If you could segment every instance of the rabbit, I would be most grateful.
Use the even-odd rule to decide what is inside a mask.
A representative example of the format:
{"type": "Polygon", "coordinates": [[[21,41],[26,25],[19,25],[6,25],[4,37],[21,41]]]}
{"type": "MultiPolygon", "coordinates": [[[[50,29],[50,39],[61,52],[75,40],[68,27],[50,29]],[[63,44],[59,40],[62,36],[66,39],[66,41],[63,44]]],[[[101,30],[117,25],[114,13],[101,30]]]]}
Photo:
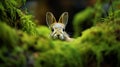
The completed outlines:
{"type": "Polygon", "coordinates": [[[60,16],[58,23],[56,20],[54,16],[51,12],[47,12],[46,15],[46,20],[47,24],[51,30],[52,32],[51,31],[50,37],[54,39],[58,39],[66,41],[72,41],[73,39],[69,37],[69,36],[65,31],[65,27],[68,21],[68,12],[61,13],[63,14],[60,16]]]}

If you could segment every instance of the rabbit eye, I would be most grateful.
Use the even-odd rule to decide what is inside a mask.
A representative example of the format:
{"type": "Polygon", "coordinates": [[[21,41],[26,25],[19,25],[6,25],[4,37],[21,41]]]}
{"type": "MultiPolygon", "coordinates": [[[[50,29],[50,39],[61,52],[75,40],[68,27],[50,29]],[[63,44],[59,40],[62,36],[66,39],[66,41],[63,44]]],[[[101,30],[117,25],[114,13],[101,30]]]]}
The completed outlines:
{"type": "Polygon", "coordinates": [[[65,29],[62,30],[65,31],[65,29]]]}
{"type": "Polygon", "coordinates": [[[52,33],[54,30],[55,29],[52,29],[52,33]]]}

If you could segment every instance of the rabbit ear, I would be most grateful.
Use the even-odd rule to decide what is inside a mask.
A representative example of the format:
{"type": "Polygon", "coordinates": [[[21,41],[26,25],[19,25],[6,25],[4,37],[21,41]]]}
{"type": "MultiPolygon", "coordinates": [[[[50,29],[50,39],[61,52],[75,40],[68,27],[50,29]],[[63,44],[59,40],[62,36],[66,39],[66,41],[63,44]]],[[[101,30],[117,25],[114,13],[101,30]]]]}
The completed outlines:
{"type": "Polygon", "coordinates": [[[56,22],[56,20],[54,16],[51,12],[47,12],[46,15],[46,21],[48,25],[49,26],[54,23],[56,22]]]}
{"type": "Polygon", "coordinates": [[[59,23],[62,23],[66,25],[68,21],[68,12],[64,12],[60,17],[59,19],[59,23]]]}

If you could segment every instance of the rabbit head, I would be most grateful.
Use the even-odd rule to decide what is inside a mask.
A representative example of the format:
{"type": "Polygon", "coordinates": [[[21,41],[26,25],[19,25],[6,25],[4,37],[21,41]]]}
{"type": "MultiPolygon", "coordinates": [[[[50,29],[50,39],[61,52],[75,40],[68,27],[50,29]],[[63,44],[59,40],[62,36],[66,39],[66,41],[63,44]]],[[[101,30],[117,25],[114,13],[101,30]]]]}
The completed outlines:
{"type": "Polygon", "coordinates": [[[65,31],[65,27],[67,23],[68,19],[68,12],[64,12],[60,17],[58,23],[56,20],[54,16],[51,12],[47,12],[46,15],[46,21],[48,25],[51,30],[52,31],[50,35],[53,39],[57,39],[64,40],[66,39],[67,33],[65,31]]]}

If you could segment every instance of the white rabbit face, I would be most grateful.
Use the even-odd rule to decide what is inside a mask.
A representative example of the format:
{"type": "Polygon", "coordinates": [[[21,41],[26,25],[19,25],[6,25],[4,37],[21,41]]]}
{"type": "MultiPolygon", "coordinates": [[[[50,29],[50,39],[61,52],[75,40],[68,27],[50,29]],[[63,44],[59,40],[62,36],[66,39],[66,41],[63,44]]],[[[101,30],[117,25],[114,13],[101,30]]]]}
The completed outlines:
{"type": "Polygon", "coordinates": [[[52,31],[52,33],[50,34],[53,39],[59,39],[64,40],[66,35],[65,28],[66,25],[68,20],[68,12],[64,12],[60,17],[58,23],[55,18],[51,12],[47,12],[46,15],[46,20],[49,27],[52,31]]]}
{"type": "Polygon", "coordinates": [[[55,23],[53,24],[51,29],[52,29],[51,37],[54,39],[59,39],[64,40],[65,39],[64,35],[65,36],[64,32],[65,34],[64,30],[65,32],[65,25],[61,23],[55,23]]]}

